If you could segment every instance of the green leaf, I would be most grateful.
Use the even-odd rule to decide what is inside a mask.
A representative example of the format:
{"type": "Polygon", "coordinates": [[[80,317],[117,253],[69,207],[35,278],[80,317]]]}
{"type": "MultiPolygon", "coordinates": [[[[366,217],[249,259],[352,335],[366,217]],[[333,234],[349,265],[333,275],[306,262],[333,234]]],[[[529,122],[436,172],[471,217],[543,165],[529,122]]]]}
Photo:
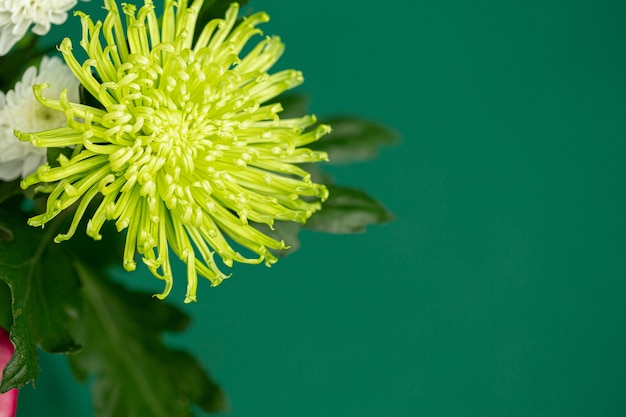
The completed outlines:
{"type": "Polygon", "coordinates": [[[0,204],[3,203],[12,197],[21,194],[22,190],[20,186],[20,181],[21,180],[17,179],[9,182],[0,181],[0,204]]]}
{"type": "Polygon", "coordinates": [[[274,99],[267,102],[266,104],[280,103],[283,109],[283,110],[280,114],[281,119],[298,118],[308,113],[309,101],[307,95],[299,94],[287,93],[289,94],[283,94],[274,99]]]}
{"type": "MultiPolygon", "coordinates": [[[[126,236],[126,232],[118,232],[114,221],[106,221],[101,229],[102,239],[96,241],[85,233],[78,232],[68,241],[63,243],[74,255],[84,263],[90,265],[91,268],[97,270],[103,270],[110,266],[121,265],[123,258],[123,254],[126,236]]],[[[95,204],[99,204],[98,199],[95,204]]]]}
{"type": "MultiPolygon", "coordinates": [[[[205,25],[210,21],[214,19],[224,19],[227,10],[234,1],[232,0],[205,0],[199,13],[196,23],[196,27],[194,37],[194,43],[196,42],[205,25]]],[[[248,3],[248,0],[238,0],[237,3],[239,3],[240,9],[246,4],[248,3]]]]}
{"type": "Polygon", "coordinates": [[[326,120],[322,122],[331,126],[333,130],[330,134],[324,136],[317,141],[307,146],[313,150],[324,151],[329,154],[329,160],[331,164],[343,164],[371,159],[378,156],[380,146],[393,144],[397,141],[397,137],[396,133],[377,123],[352,117],[339,117],[326,120]]]}
{"type": "Polygon", "coordinates": [[[26,216],[17,210],[10,211],[2,210],[0,216],[4,227],[10,227],[13,234],[13,241],[0,240],[0,279],[9,286],[12,296],[12,304],[13,323],[10,330],[11,340],[17,349],[15,354],[4,370],[0,387],[0,392],[5,392],[12,388],[20,388],[31,381],[35,382],[39,371],[37,345],[47,352],[71,352],[79,348],[70,330],[80,314],[79,287],[78,278],[71,268],[71,258],[61,245],[53,244],[52,239],[55,233],[55,223],[50,224],[46,230],[31,228],[26,223],[26,216]]]}
{"type": "Polygon", "coordinates": [[[58,159],[62,154],[69,159],[74,149],[68,147],[60,148],[56,148],[52,147],[47,149],[47,163],[52,167],[56,167],[60,166],[58,159]]]}
{"type": "Polygon", "coordinates": [[[336,186],[331,186],[329,189],[329,199],[322,205],[322,210],[314,214],[307,222],[304,227],[318,231],[337,234],[344,234],[359,233],[364,231],[367,225],[385,223],[393,220],[394,216],[384,207],[378,202],[364,192],[360,190],[336,186]]]}
{"type": "Polygon", "coordinates": [[[0,90],[5,91],[12,89],[23,73],[28,66],[33,64],[34,57],[35,59],[46,53],[44,51],[40,51],[35,47],[39,37],[27,31],[27,34],[15,45],[11,49],[8,53],[0,57],[0,68],[3,68],[0,72],[0,90]]]}
{"type": "Polygon", "coordinates": [[[0,224],[0,241],[5,241],[9,242],[13,241],[14,237],[13,231],[8,227],[4,225],[0,224]]]}
{"type": "Polygon", "coordinates": [[[9,287],[4,282],[0,280],[0,327],[6,330],[9,329],[12,323],[11,296],[11,292],[9,287]]]}
{"type": "MultiPolygon", "coordinates": [[[[79,103],[98,109],[105,110],[104,105],[95,97],[81,84],[79,86],[79,103]]],[[[92,75],[98,82],[102,82],[100,78],[97,73],[93,72],[92,71],[92,75]]],[[[48,152],[48,160],[50,163],[50,155],[48,152]]]]}
{"type": "Polygon", "coordinates": [[[289,246],[288,249],[271,251],[278,256],[285,256],[296,251],[300,248],[300,240],[299,242],[298,234],[303,225],[295,222],[279,221],[275,221],[272,230],[268,225],[264,224],[250,222],[250,224],[258,230],[276,240],[285,242],[289,246]]]}
{"type": "Polygon", "coordinates": [[[312,182],[326,185],[327,187],[335,184],[335,179],[327,172],[321,169],[319,164],[307,163],[299,164],[299,166],[310,174],[312,182]]]}
{"type": "MultiPolygon", "coordinates": [[[[209,20],[216,18],[221,18],[223,19],[227,10],[233,2],[233,0],[207,0],[204,4],[202,9],[200,13],[201,16],[205,16],[209,18],[209,20]]],[[[237,3],[239,3],[240,11],[248,2],[248,0],[238,0],[237,3]]]]}
{"type": "Polygon", "coordinates": [[[73,371],[78,378],[83,380],[93,375],[92,392],[96,412],[99,417],[151,417],[192,416],[191,407],[195,404],[210,412],[223,411],[226,407],[225,396],[219,388],[206,374],[197,360],[185,352],[166,347],[161,340],[162,331],[181,331],[188,325],[188,317],[178,309],[145,293],[130,292],[125,288],[96,274],[81,263],[75,263],[83,284],[84,308],[84,318],[77,332],[83,336],[84,348],[79,352],[69,356],[73,371]]]}

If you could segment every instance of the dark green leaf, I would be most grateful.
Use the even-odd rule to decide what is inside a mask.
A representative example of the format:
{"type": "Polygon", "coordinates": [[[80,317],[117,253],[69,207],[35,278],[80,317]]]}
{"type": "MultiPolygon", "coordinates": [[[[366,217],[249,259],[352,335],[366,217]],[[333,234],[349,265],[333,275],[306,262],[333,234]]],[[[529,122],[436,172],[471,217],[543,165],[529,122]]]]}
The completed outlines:
{"type": "Polygon", "coordinates": [[[8,182],[0,181],[0,203],[2,203],[14,196],[22,193],[22,190],[20,186],[20,180],[19,179],[12,181],[8,182]]]}
{"type": "Polygon", "coordinates": [[[191,407],[195,404],[210,412],[223,411],[226,405],[225,397],[217,385],[210,379],[196,360],[185,352],[166,347],[161,340],[162,331],[179,331],[185,328],[189,318],[178,309],[145,293],[130,292],[123,287],[99,276],[82,264],[77,263],[76,268],[83,284],[84,318],[78,331],[83,337],[84,347],[81,351],[70,356],[70,362],[77,377],[84,379],[90,375],[94,377],[92,390],[96,412],[99,417],[151,417],[192,416],[191,407]]]}
{"type": "Polygon", "coordinates": [[[273,251],[277,256],[285,256],[299,249],[300,247],[300,242],[298,238],[298,234],[302,226],[301,224],[295,222],[279,221],[275,221],[273,231],[268,225],[250,222],[256,229],[278,241],[284,241],[289,247],[289,249],[273,251]]]}
{"type": "MultiPolygon", "coordinates": [[[[105,110],[104,105],[96,98],[81,84],[79,86],[79,97],[80,103],[90,106],[97,109],[105,110]]],[[[96,73],[92,73],[95,79],[101,82],[100,77],[96,73]]],[[[48,161],[50,161],[50,157],[48,155],[48,161]]]]}
{"type": "Polygon", "coordinates": [[[32,65],[34,60],[45,54],[45,51],[39,51],[35,46],[39,37],[28,31],[27,34],[15,45],[11,49],[8,53],[0,57],[0,68],[3,68],[0,72],[0,90],[6,91],[12,88],[22,75],[26,68],[30,65],[32,65]]]}
{"type": "Polygon", "coordinates": [[[58,161],[59,156],[62,154],[69,159],[73,151],[72,148],[65,147],[63,148],[56,148],[52,147],[47,149],[47,163],[52,167],[57,167],[61,165],[58,161]]]}
{"type": "Polygon", "coordinates": [[[125,244],[125,238],[126,234],[118,232],[113,221],[106,221],[101,229],[102,239],[97,241],[84,233],[77,232],[69,241],[62,243],[68,246],[69,250],[77,257],[94,269],[101,270],[113,265],[120,265],[123,259],[123,252],[125,244]]]}
{"type": "MultiPolygon", "coordinates": [[[[198,16],[196,24],[196,28],[194,36],[194,43],[196,42],[205,25],[210,21],[214,19],[224,19],[227,10],[234,1],[232,0],[205,0],[198,16]]],[[[236,3],[239,3],[240,9],[246,4],[248,3],[248,0],[240,0],[236,3]]]]}
{"type": "Polygon", "coordinates": [[[310,149],[328,152],[330,163],[340,164],[366,160],[371,159],[378,156],[380,146],[393,144],[397,140],[397,136],[394,132],[379,124],[352,117],[340,117],[326,120],[322,122],[331,126],[333,130],[330,134],[324,136],[317,141],[309,145],[310,149]]]}
{"type": "Polygon", "coordinates": [[[283,110],[280,114],[281,119],[296,118],[301,117],[308,113],[309,101],[308,96],[301,94],[284,94],[266,103],[269,104],[280,103],[283,109],[283,110]]]}
{"type": "Polygon", "coordinates": [[[347,234],[363,232],[367,225],[384,223],[393,220],[393,215],[378,202],[361,190],[335,186],[331,186],[329,189],[330,194],[328,199],[323,205],[322,210],[314,214],[307,222],[304,227],[318,231],[337,234],[347,234]]]}
{"type": "Polygon", "coordinates": [[[49,225],[45,231],[27,226],[25,215],[17,210],[12,212],[3,210],[0,217],[4,226],[10,226],[14,236],[12,241],[0,241],[0,279],[11,288],[13,321],[10,331],[12,341],[16,347],[16,353],[4,370],[0,392],[4,392],[11,388],[20,388],[31,381],[36,381],[39,369],[36,345],[49,352],[67,352],[74,351],[79,347],[69,329],[80,315],[79,282],[71,267],[71,258],[64,249],[63,245],[53,244],[52,239],[55,233],[54,223],[49,225]]]}
{"type": "Polygon", "coordinates": [[[10,329],[12,323],[11,298],[11,293],[10,289],[7,284],[0,280],[0,327],[6,330],[10,329]]]}
{"type": "Polygon", "coordinates": [[[319,164],[307,163],[299,164],[299,166],[310,174],[312,182],[326,185],[327,187],[335,184],[335,179],[327,172],[321,169],[319,164]]]}
{"type": "Polygon", "coordinates": [[[0,224],[0,241],[5,241],[9,242],[13,241],[14,237],[13,231],[9,228],[7,226],[0,224]]]}

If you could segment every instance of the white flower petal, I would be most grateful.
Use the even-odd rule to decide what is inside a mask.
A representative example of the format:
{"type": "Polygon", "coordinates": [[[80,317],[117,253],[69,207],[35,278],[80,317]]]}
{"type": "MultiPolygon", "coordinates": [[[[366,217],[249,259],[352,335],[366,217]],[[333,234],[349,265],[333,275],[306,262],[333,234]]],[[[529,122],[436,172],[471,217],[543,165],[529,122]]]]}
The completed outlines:
{"type": "Polygon", "coordinates": [[[52,24],[60,24],[66,21],[68,12],[71,9],[76,5],[77,0],[0,0],[0,56],[8,53],[13,46],[22,39],[30,26],[35,25],[31,31],[40,36],[48,33],[52,24]]]}
{"type": "Polygon", "coordinates": [[[0,180],[6,181],[24,177],[33,172],[41,165],[46,162],[46,148],[36,148],[28,142],[23,142],[17,139],[14,134],[15,129],[26,132],[46,130],[65,126],[66,120],[64,113],[47,108],[37,101],[32,91],[33,85],[45,82],[51,84],[50,88],[44,90],[44,97],[58,97],[63,89],[68,89],[68,97],[73,101],[78,101],[78,81],[64,63],[57,57],[44,57],[40,65],[39,74],[36,67],[29,67],[13,90],[6,93],[0,92],[0,180]]]}
{"type": "Polygon", "coordinates": [[[43,165],[46,161],[46,149],[37,149],[44,152],[34,153],[34,152],[27,155],[23,162],[21,169],[21,177],[23,178],[31,174],[36,171],[39,166],[43,165]]]}
{"type": "Polygon", "coordinates": [[[10,181],[15,179],[20,176],[21,166],[21,161],[17,160],[12,161],[0,163],[0,180],[6,181],[10,181]]]}

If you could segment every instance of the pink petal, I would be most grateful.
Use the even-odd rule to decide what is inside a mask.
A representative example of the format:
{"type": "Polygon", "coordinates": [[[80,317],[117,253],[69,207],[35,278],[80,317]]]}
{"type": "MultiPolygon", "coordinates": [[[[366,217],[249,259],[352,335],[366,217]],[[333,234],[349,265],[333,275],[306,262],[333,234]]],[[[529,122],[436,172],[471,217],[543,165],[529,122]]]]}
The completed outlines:
{"type": "Polygon", "coordinates": [[[16,389],[12,389],[7,392],[3,394],[0,394],[0,417],[15,417],[16,413],[17,401],[19,391],[16,389]]]}
{"type": "MultiPolygon", "coordinates": [[[[0,394],[0,417],[14,417],[16,412],[18,392],[18,389],[13,389],[3,394],[0,394]]],[[[9,335],[3,328],[0,328],[0,368],[2,371],[12,356],[14,351],[14,346],[10,340],[9,335]]]]}

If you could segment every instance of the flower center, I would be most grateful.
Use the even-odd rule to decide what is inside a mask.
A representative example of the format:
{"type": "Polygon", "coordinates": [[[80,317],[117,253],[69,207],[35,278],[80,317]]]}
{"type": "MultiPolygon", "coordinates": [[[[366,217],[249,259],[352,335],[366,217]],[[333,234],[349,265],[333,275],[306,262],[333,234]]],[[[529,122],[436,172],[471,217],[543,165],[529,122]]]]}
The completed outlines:
{"type": "Polygon", "coordinates": [[[155,111],[155,125],[152,129],[153,138],[150,145],[157,158],[162,157],[167,161],[165,165],[166,170],[177,167],[182,168],[182,172],[185,176],[193,174],[194,168],[194,160],[197,154],[196,143],[196,138],[191,135],[188,122],[184,120],[182,112],[178,110],[159,110],[155,111]]]}

